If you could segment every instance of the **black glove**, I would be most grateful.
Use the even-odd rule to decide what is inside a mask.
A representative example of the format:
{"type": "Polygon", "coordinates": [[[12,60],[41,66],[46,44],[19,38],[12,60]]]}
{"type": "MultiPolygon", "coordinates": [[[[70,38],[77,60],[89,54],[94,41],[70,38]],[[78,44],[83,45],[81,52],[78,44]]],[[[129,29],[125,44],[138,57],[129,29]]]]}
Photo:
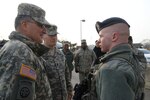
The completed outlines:
{"type": "Polygon", "coordinates": [[[79,71],[76,67],[75,69],[75,72],[78,73],[79,73],[79,71]]]}

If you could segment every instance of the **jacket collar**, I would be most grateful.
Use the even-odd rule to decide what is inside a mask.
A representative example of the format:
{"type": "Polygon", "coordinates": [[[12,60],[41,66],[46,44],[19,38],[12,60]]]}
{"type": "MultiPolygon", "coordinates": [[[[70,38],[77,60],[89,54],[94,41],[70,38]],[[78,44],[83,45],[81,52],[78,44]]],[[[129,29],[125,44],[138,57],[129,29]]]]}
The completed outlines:
{"type": "Polygon", "coordinates": [[[18,40],[24,43],[28,46],[29,46],[30,49],[38,56],[40,56],[49,51],[49,48],[48,48],[41,44],[33,42],[34,41],[30,41],[32,40],[22,34],[18,32],[14,31],[10,34],[9,39],[12,40],[18,40]]]}
{"type": "Polygon", "coordinates": [[[105,57],[102,57],[100,61],[103,62],[110,59],[110,58],[115,57],[119,57],[126,58],[130,55],[127,54],[130,54],[132,51],[130,46],[128,45],[130,44],[120,44],[114,47],[108,52],[103,56],[105,57]],[[122,57],[122,55],[123,55],[123,56],[122,57]]]}

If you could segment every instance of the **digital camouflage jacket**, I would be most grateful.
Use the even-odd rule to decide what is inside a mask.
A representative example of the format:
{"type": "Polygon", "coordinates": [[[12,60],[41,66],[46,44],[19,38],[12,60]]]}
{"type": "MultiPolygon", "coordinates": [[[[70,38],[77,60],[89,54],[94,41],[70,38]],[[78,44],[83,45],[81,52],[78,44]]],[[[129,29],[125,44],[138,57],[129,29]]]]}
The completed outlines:
{"type": "Polygon", "coordinates": [[[43,62],[44,66],[45,66],[49,81],[51,86],[53,98],[55,100],[66,100],[67,98],[67,93],[73,92],[71,91],[73,90],[70,78],[69,70],[65,61],[65,56],[59,49],[55,48],[52,49],[50,49],[49,52],[48,52],[43,55],[42,56],[41,61],[43,62]]]}
{"type": "Polygon", "coordinates": [[[46,76],[45,70],[38,57],[39,56],[46,52],[48,49],[42,45],[38,44],[36,44],[30,40],[30,39],[18,32],[15,31],[11,33],[9,37],[10,40],[1,48],[0,53],[0,100],[52,100],[52,97],[50,85],[48,81],[47,74],[46,76]]]}

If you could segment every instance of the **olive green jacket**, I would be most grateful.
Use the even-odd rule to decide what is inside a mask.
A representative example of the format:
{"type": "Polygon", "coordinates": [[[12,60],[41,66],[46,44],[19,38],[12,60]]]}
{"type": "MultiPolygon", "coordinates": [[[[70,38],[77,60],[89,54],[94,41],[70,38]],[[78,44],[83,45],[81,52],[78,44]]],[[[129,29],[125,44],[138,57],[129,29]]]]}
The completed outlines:
{"type": "Polygon", "coordinates": [[[127,62],[123,61],[124,60],[114,59],[119,57],[127,59],[132,62],[134,62],[132,58],[131,60],[130,53],[132,52],[131,49],[128,44],[121,44],[115,47],[109,52],[101,59],[101,63],[99,68],[100,69],[96,71],[96,77],[95,75],[96,83],[96,92],[98,100],[134,100],[135,98],[135,92],[134,92],[137,86],[137,82],[138,83],[136,79],[137,79],[132,67],[131,67],[132,65],[127,62]]]}

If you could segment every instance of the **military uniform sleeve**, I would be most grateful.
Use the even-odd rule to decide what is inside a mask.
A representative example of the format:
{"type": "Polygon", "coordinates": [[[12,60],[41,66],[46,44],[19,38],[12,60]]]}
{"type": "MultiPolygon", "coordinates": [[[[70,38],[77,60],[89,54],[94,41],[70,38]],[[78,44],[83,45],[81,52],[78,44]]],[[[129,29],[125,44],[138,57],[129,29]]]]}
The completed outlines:
{"type": "Polygon", "coordinates": [[[95,61],[97,58],[97,57],[94,51],[92,49],[92,59],[93,61],[91,67],[93,67],[95,63],[95,61]]]}
{"type": "Polygon", "coordinates": [[[78,52],[76,52],[74,57],[75,67],[76,70],[79,70],[79,58],[78,54],[79,56],[78,52]]]}
{"type": "Polygon", "coordinates": [[[92,57],[93,55],[92,59],[93,57],[93,61],[95,61],[97,57],[96,56],[96,55],[94,51],[92,51],[92,57]]]}
{"type": "Polygon", "coordinates": [[[51,100],[51,91],[49,83],[47,82],[46,75],[42,72],[43,70],[41,67],[41,63],[39,63],[39,61],[37,57],[34,57],[34,55],[28,52],[27,47],[25,47],[21,46],[20,49],[11,49],[7,51],[3,52],[3,56],[0,60],[0,64],[2,71],[1,69],[0,75],[1,79],[0,86],[1,86],[0,91],[0,98],[2,98],[8,100],[39,100],[39,99],[40,98],[44,98],[40,100],[47,100],[47,98],[50,100],[51,100]]]}
{"type": "Polygon", "coordinates": [[[4,90],[0,90],[0,91],[4,91],[2,92],[7,94],[3,95],[3,97],[7,100],[34,100],[35,96],[35,88],[36,74],[35,70],[32,67],[25,65],[25,60],[22,59],[16,56],[10,56],[9,59],[5,58],[1,59],[2,62],[0,64],[1,68],[3,68],[5,70],[1,76],[1,80],[3,80],[4,81],[0,83],[0,84],[2,87],[6,87],[5,88],[4,90]]]}
{"type": "Polygon", "coordinates": [[[70,79],[70,77],[69,69],[66,63],[65,66],[65,76],[66,82],[67,90],[69,93],[73,91],[73,87],[70,79]]]}
{"type": "Polygon", "coordinates": [[[96,88],[98,99],[99,100],[134,100],[134,93],[131,87],[129,86],[128,81],[126,78],[126,77],[122,71],[117,71],[109,69],[105,69],[101,71],[100,72],[96,80],[96,88]]]}
{"type": "Polygon", "coordinates": [[[73,63],[74,58],[74,54],[71,52],[71,60],[73,63]]]}
{"type": "Polygon", "coordinates": [[[71,51],[71,59],[72,67],[72,71],[74,68],[74,64],[73,63],[74,59],[74,55],[71,51]]]}

